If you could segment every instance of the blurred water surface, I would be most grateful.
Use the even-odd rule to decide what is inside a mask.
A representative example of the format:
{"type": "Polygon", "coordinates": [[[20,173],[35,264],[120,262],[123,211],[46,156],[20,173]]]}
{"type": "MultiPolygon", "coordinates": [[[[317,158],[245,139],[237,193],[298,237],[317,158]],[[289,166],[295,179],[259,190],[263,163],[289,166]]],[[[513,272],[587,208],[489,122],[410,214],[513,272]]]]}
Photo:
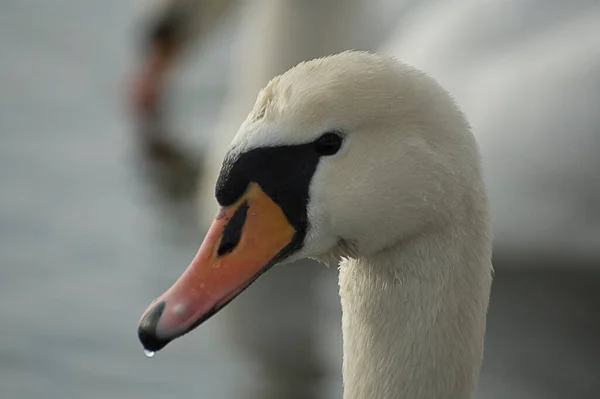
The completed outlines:
{"type": "MultiPolygon", "coordinates": [[[[202,237],[191,229],[181,234],[182,225],[174,225],[146,200],[153,197],[138,184],[123,99],[125,73],[131,49],[133,5],[126,1],[11,0],[0,3],[0,127],[2,143],[0,147],[0,320],[0,390],[2,398],[158,398],[186,392],[205,397],[231,397],[232,383],[217,383],[223,378],[239,380],[238,366],[225,347],[216,352],[213,348],[220,334],[216,323],[208,322],[202,334],[181,345],[176,344],[157,361],[145,359],[136,337],[136,322],[149,300],[180,274],[202,237]]],[[[214,109],[198,107],[208,121],[214,109]]]]}

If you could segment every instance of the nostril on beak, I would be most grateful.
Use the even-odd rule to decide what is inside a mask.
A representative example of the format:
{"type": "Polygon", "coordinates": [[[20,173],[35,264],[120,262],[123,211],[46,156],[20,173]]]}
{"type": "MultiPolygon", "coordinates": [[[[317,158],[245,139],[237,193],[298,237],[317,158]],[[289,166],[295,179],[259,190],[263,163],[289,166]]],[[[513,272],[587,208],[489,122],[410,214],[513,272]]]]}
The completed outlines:
{"type": "Polygon", "coordinates": [[[161,339],[157,333],[157,326],[161,316],[165,308],[166,304],[164,301],[158,303],[143,316],[138,326],[138,337],[143,346],[146,350],[154,352],[160,350],[171,341],[168,339],[161,339]]]}
{"type": "Polygon", "coordinates": [[[238,244],[241,238],[242,229],[246,220],[249,207],[248,203],[246,201],[241,204],[229,221],[224,230],[220,246],[217,251],[217,256],[222,256],[232,251],[238,244]]]}

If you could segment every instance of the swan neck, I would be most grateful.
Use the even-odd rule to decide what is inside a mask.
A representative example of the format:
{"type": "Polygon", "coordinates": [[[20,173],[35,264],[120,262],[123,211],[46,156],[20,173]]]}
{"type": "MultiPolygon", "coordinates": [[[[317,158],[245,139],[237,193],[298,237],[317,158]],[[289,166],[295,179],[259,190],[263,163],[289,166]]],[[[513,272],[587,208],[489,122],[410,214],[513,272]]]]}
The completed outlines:
{"type": "Polygon", "coordinates": [[[421,237],[410,243],[386,250],[372,257],[346,260],[340,264],[340,292],[343,314],[343,352],[344,399],[470,399],[475,389],[482,358],[486,316],[491,282],[490,250],[483,237],[472,243],[468,249],[461,246],[455,233],[436,237],[421,237]]]}

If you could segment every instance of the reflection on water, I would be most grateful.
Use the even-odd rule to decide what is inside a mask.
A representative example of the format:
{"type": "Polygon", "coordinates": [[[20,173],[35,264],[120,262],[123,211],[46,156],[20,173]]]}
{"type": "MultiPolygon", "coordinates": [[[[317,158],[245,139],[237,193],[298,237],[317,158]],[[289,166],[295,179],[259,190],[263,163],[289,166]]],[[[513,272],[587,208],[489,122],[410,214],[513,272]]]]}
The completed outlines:
{"type": "MultiPolygon", "coordinates": [[[[120,99],[131,27],[131,6],[121,1],[21,0],[0,4],[0,84],[4,91],[0,101],[0,238],[0,385],[3,398],[144,398],[185,397],[230,398],[250,392],[257,383],[256,369],[227,340],[231,332],[225,331],[226,310],[192,334],[169,345],[168,349],[150,360],[145,357],[135,335],[136,323],[147,303],[176,279],[194,254],[202,237],[189,216],[193,205],[171,207],[158,203],[139,177],[128,136],[129,129],[120,99]]],[[[600,350],[596,342],[600,332],[597,289],[600,275],[524,274],[513,272],[499,275],[492,300],[486,359],[480,390],[482,398],[597,398],[599,390],[600,350]]],[[[326,295],[317,334],[322,340],[320,353],[331,371],[323,388],[333,397],[341,397],[339,370],[340,340],[335,274],[327,273],[322,287],[326,295]]],[[[224,49],[204,58],[195,92],[211,95],[194,97],[196,108],[190,123],[199,134],[208,131],[221,95],[224,49]]]]}

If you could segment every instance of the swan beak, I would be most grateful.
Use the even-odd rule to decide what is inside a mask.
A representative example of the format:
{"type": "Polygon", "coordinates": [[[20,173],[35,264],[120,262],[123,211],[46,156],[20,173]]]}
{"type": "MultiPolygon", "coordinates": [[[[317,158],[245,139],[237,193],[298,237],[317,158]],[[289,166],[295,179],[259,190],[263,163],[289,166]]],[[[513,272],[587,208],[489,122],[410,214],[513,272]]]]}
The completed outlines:
{"type": "Polygon", "coordinates": [[[164,80],[165,76],[174,60],[177,50],[175,45],[165,40],[157,40],[148,51],[138,71],[134,77],[132,91],[133,102],[134,110],[143,115],[156,111],[161,98],[164,80]]]}
{"type": "Polygon", "coordinates": [[[155,300],[144,313],[138,325],[138,336],[145,349],[151,351],[160,350],[171,341],[191,331],[218,311],[246,288],[262,273],[275,263],[291,244],[296,232],[279,206],[255,183],[250,183],[246,193],[233,205],[222,208],[212,224],[198,252],[187,269],[168,291],[155,300]]]}

